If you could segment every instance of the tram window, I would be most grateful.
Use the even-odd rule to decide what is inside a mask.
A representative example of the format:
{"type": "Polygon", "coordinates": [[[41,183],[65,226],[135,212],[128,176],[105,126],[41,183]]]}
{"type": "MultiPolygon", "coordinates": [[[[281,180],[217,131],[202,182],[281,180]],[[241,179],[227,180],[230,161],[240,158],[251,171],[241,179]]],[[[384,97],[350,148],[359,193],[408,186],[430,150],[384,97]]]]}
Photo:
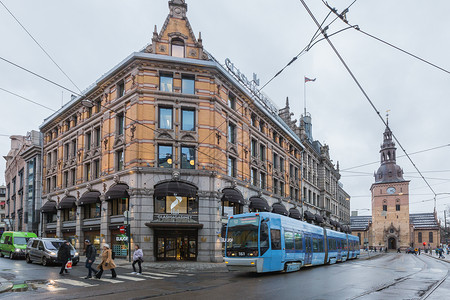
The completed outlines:
{"type": "Polygon", "coordinates": [[[301,233],[295,233],[294,236],[295,249],[298,250],[302,250],[303,248],[302,239],[302,237],[301,233]]]}
{"type": "Polygon", "coordinates": [[[284,235],[285,239],[285,249],[288,250],[294,250],[294,237],[293,232],[285,231],[284,235]]]}
{"type": "Polygon", "coordinates": [[[266,224],[263,220],[263,222],[261,222],[260,245],[260,255],[263,255],[269,248],[269,231],[267,223],[266,224]]]}
{"type": "Polygon", "coordinates": [[[272,250],[281,250],[281,237],[280,230],[278,229],[271,229],[271,244],[272,250]]]}
{"type": "Polygon", "coordinates": [[[324,240],[322,239],[318,239],[319,247],[319,252],[324,252],[324,240]]]}
{"type": "Polygon", "coordinates": [[[313,252],[319,252],[319,240],[315,238],[313,238],[313,252]]]}

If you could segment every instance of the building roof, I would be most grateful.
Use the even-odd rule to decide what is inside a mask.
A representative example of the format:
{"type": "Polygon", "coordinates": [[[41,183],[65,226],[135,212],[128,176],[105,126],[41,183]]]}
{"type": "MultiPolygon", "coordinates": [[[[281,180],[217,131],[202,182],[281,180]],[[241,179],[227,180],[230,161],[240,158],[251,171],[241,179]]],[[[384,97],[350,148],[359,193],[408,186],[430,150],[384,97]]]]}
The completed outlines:
{"type": "Polygon", "coordinates": [[[414,228],[415,229],[439,229],[439,225],[436,218],[435,217],[434,213],[420,213],[416,214],[410,214],[410,223],[414,228]]]}
{"type": "Polygon", "coordinates": [[[350,224],[352,232],[353,231],[360,231],[367,230],[369,226],[369,224],[372,220],[372,216],[351,216],[350,219],[351,224],[350,224]]]}

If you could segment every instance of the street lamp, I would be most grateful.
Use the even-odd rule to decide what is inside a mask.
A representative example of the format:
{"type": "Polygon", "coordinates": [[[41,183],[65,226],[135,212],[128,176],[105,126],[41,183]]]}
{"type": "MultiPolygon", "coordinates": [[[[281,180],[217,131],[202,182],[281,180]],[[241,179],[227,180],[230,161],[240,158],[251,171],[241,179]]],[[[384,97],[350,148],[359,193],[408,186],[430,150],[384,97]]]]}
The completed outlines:
{"type": "Polygon", "coordinates": [[[84,107],[91,108],[94,106],[94,102],[92,100],[85,98],[84,97],[81,101],[81,103],[84,107]]]}

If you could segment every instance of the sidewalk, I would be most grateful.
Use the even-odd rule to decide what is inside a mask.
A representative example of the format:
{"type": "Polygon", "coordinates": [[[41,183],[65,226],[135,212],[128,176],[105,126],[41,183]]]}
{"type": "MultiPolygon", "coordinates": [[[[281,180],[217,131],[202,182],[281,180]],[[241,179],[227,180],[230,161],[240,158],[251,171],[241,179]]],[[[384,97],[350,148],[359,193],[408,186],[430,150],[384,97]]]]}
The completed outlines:
{"type": "Polygon", "coordinates": [[[450,263],[450,255],[444,254],[444,258],[439,258],[439,256],[434,253],[430,254],[431,253],[423,253],[423,254],[434,258],[439,260],[444,261],[448,263],[450,263]]]}
{"type": "MultiPolygon", "coordinates": [[[[158,269],[170,271],[183,272],[189,273],[190,272],[228,272],[225,263],[200,262],[190,261],[176,261],[154,262],[148,262],[144,261],[142,264],[142,268],[158,269]]],[[[132,270],[132,263],[127,260],[123,259],[115,259],[114,261],[117,266],[127,268],[132,270]]]]}
{"type": "Polygon", "coordinates": [[[0,293],[6,292],[10,290],[13,286],[13,284],[12,282],[5,279],[1,277],[0,278],[0,293]]]}

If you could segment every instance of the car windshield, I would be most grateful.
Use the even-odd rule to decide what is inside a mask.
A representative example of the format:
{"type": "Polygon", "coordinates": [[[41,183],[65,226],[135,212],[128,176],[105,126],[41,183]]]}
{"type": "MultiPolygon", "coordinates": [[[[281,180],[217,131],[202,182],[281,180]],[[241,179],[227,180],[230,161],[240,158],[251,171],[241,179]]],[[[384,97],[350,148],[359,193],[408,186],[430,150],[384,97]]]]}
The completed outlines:
{"type": "Polygon", "coordinates": [[[45,245],[48,250],[58,250],[59,248],[63,243],[62,241],[44,241],[45,245]]]}
{"type": "Polygon", "coordinates": [[[259,218],[257,215],[256,217],[252,217],[236,218],[230,219],[228,224],[227,243],[227,250],[235,250],[247,248],[257,249],[258,245],[258,230],[259,218]]]}
{"type": "Polygon", "coordinates": [[[14,244],[19,245],[26,245],[28,241],[31,238],[21,237],[14,237],[14,244]]]}

